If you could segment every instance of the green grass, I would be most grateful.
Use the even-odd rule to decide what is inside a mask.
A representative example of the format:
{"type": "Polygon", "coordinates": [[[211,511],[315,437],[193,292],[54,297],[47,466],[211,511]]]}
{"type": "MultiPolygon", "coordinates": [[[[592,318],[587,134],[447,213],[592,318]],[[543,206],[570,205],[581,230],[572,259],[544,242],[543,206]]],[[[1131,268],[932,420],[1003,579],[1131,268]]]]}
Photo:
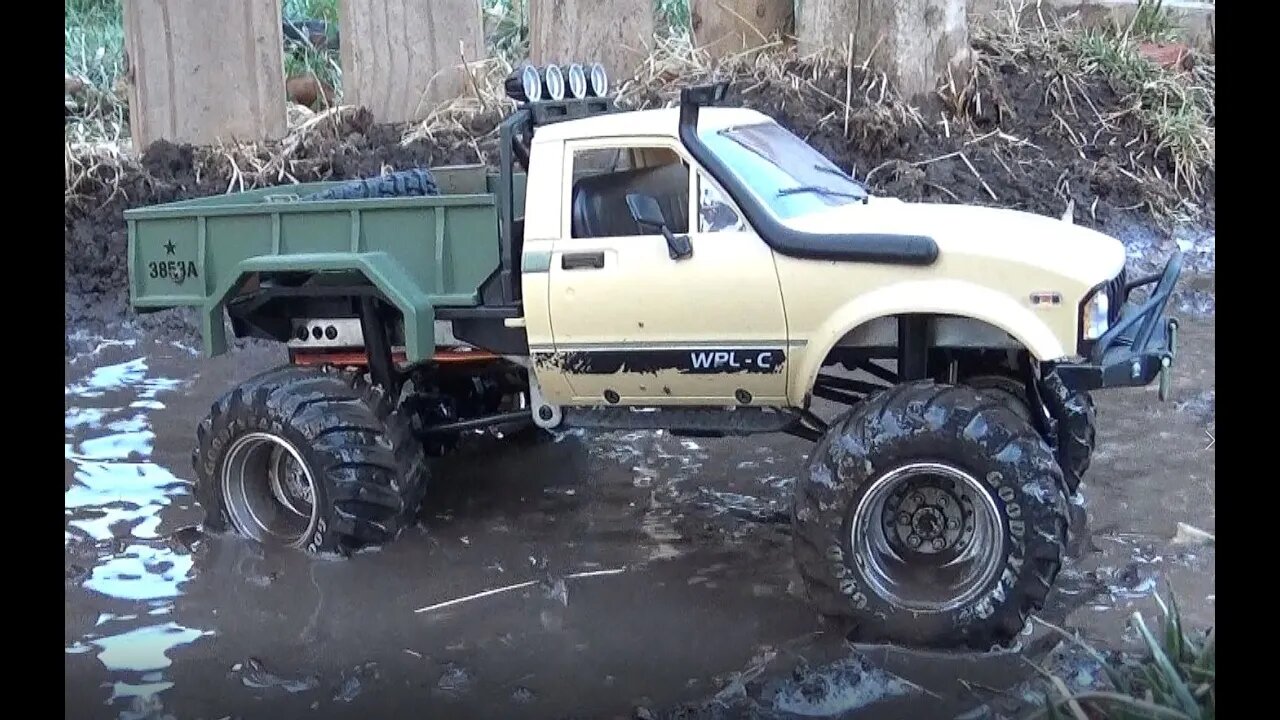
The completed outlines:
{"type": "Polygon", "coordinates": [[[1177,23],[1171,14],[1164,9],[1162,0],[1142,0],[1139,4],[1132,25],[1128,30],[1130,35],[1137,38],[1156,42],[1169,42],[1178,39],[1181,33],[1177,23]]]}
{"type": "Polygon", "coordinates": [[[516,13],[510,0],[483,0],[484,23],[488,33],[486,39],[493,53],[511,65],[515,65],[528,56],[529,42],[527,19],[525,13],[516,13]]]}
{"type": "Polygon", "coordinates": [[[65,0],[66,19],[64,29],[64,59],[65,71],[104,89],[112,88],[123,68],[124,40],[120,0],[65,0]]]}
{"type": "MultiPolygon", "coordinates": [[[[339,52],[331,47],[319,48],[306,44],[293,44],[285,46],[284,69],[286,77],[313,75],[334,89],[337,96],[341,96],[341,64],[339,52]]],[[[282,13],[284,19],[293,21],[310,20],[321,20],[327,23],[329,28],[327,35],[330,41],[340,39],[338,31],[339,23],[338,0],[283,0],[282,13]]]]}
{"type": "Polygon", "coordinates": [[[74,101],[75,114],[67,121],[65,135],[67,141],[82,141],[91,139],[116,140],[126,132],[127,116],[127,101],[117,95],[120,79],[124,71],[124,36],[120,0],[66,0],[64,34],[64,73],[84,86],[74,101]]]}
{"type": "Polygon", "coordinates": [[[1070,53],[1075,56],[1078,70],[1107,78],[1119,90],[1128,96],[1139,119],[1155,139],[1155,152],[1167,154],[1174,169],[1173,184],[1197,191],[1204,172],[1215,164],[1215,79],[1212,59],[1198,58],[1191,71],[1173,70],[1158,66],[1140,54],[1140,43],[1176,43],[1178,36],[1175,23],[1158,0],[1143,2],[1130,26],[1071,33],[1065,37],[1070,53]]]}
{"type": "Polygon", "coordinates": [[[317,19],[336,24],[338,20],[338,0],[285,0],[282,4],[282,13],[284,17],[292,19],[299,18],[317,19]]]}
{"type": "Polygon", "coordinates": [[[657,19],[661,30],[661,24],[665,22],[667,31],[673,34],[681,34],[691,31],[691,18],[689,0],[656,0],[657,19]]]}
{"type": "Polygon", "coordinates": [[[1139,658],[1109,660],[1096,650],[1073,636],[1067,635],[1068,639],[1083,649],[1102,665],[1113,688],[1112,692],[1091,692],[1069,695],[1063,692],[1064,683],[1050,683],[1055,689],[1047,693],[1045,706],[1029,718],[1067,720],[1076,717],[1073,704],[1083,710],[1094,709],[1090,717],[1104,717],[1110,720],[1214,720],[1216,713],[1216,630],[1193,634],[1185,629],[1176,601],[1168,606],[1161,603],[1164,616],[1161,625],[1152,630],[1140,613],[1135,612],[1130,620],[1144,643],[1145,654],[1139,658]]]}

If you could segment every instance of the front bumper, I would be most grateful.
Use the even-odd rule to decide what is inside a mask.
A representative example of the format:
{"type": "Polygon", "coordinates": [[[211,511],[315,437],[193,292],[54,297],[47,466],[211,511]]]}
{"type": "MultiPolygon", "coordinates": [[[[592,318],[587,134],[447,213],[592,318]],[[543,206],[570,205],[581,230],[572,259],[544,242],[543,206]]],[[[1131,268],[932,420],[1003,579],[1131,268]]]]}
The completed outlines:
{"type": "Polygon", "coordinates": [[[1168,398],[1170,371],[1177,352],[1177,319],[1166,317],[1165,311],[1182,268],[1182,256],[1179,251],[1171,258],[1161,273],[1127,283],[1123,288],[1124,302],[1117,321],[1093,346],[1085,362],[1057,364],[1055,370],[1064,385],[1073,390],[1088,391],[1104,388],[1146,386],[1158,377],[1160,381],[1160,397],[1162,401],[1168,398]],[[1155,287],[1144,301],[1136,302],[1129,299],[1133,291],[1154,283],[1155,287]]]}

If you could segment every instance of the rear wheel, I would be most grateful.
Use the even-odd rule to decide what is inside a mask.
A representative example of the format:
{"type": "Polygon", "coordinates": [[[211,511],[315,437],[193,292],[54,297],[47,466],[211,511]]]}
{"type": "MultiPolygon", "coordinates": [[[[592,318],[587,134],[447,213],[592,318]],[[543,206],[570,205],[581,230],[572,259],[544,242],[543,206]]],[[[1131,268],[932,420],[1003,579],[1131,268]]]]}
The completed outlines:
{"type": "Polygon", "coordinates": [[[328,369],[287,367],[260,374],[220,398],[197,429],[197,446],[193,454],[197,498],[205,510],[205,526],[214,531],[229,529],[263,543],[289,546],[315,553],[340,552],[393,540],[415,517],[428,477],[426,458],[407,421],[382,392],[359,375],[328,369]]]}
{"type": "Polygon", "coordinates": [[[939,385],[928,381],[903,384],[868,400],[835,423],[817,446],[796,486],[794,502],[794,538],[797,563],[812,603],[821,614],[851,625],[853,639],[922,647],[986,649],[1009,644],[1043,604],[1059,570],[1066,542],[1067,508],[1061,489],[1061,472],[1051,452],[1038,433],[997,398],[968,388],[939,385]]]}

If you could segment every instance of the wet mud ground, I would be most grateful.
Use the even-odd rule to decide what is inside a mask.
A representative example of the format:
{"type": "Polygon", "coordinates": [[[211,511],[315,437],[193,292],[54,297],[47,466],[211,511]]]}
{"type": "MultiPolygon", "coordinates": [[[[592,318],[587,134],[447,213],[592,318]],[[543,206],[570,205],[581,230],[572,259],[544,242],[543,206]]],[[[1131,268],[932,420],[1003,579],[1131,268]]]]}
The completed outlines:
{"type": "MultiPolygon", "coordinates": [[[[662,433],[563,435],[557,442],[522,450],[483,438],[439,465],[419,526],[385,548],[343,560],[311,559],[291,551],[269,551],[233,536],[201,536],[189,482],[193,428],[215,397],[238,381],[283,361],[281,351],[257,346],[207,361],[183,344],[143,336],[102,342],[66,361],[65,685],[66,717],[206,718],[398,716],[402,714],[514,718],[711,717],[994,717],[1034,702],[1035,666],[1048,667],[1078,688],[1103,681],[1096,664],[1063,648],[1057,635],[1037,623],[1014,651],[979,655],[928,655],[890,648],[850,647],[820,624],[800,597],[785,519],[791,483],[801,468],[809,443],[784,436],[725,440],[685,439],[662,433]],[[424,613],[418,608],[530,580],[536,584],[424,613]]],[[[1181,296],[1183,328],[1171,402],[1160,404],[1152,388],[1099,393],[1099,449],[1083,490],[1090,534],[1078,538],[1043,619],[1078,631],[1101,647],[1121,648],[1137,640],[1125,624],[1134,610],[1153,620],[1172,586],[1189,627],[1214,624],[1214,548],[1174,542],[1179,521],[1214,533],[1214,321],[1211,314],[1185,312],[1205,303],[1194,287],[1181,296]]]]}

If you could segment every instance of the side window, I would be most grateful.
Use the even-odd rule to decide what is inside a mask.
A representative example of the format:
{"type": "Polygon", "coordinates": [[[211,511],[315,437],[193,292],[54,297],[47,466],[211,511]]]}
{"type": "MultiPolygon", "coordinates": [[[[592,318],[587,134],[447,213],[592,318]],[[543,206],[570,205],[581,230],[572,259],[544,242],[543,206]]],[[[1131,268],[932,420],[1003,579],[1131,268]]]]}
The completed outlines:
{"type": "Polygon", "coordinates": [[[688,167],[676,152],[668,148],[657,146],[580,150],[572,154],[572,190],[568,199],[572,238],[631,237],[656,234],[651,228],[643,228],[636,223],[627,204],[627,195],[634,193],[650,196],[658,202],[669,229],[674,233],[687,233],[689,226],[690,171],[688,167]]]}
{"type": "Polygon", "coordinates": [[[704,233],[727,232],[737,232],[745,230],[744,223],[728,198],[714,183],[704,176],[699,175],[699,218],[698,231],[704,233]]]}

